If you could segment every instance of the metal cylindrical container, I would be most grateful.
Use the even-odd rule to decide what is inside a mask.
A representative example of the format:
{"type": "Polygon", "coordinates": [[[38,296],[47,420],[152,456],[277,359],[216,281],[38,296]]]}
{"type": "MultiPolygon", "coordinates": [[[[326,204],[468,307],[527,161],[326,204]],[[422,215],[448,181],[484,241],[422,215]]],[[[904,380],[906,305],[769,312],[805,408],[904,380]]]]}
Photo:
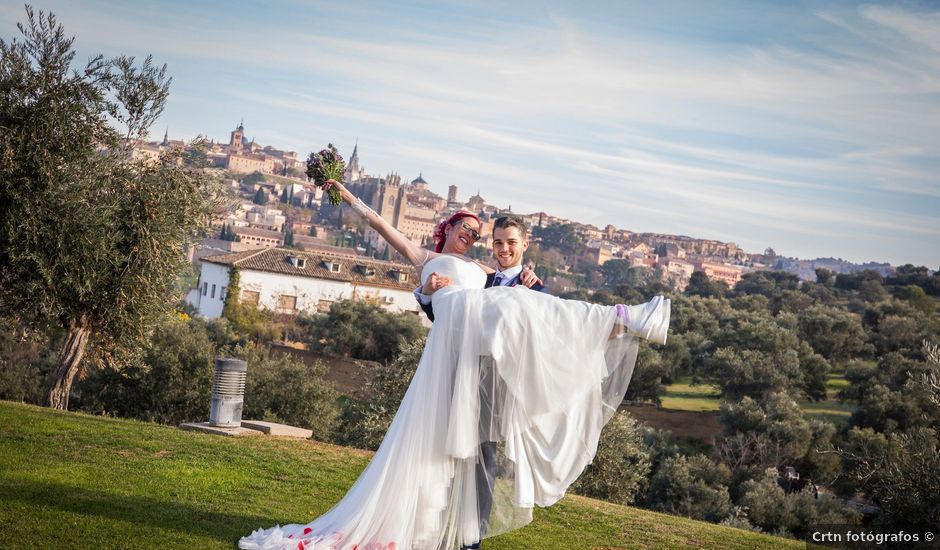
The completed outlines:
{"type": "Polygon", "coordinates": [[[228,358],[217,358],[212,394],[209,423],[213,426],[220,427],[240,427],[244,400],[244,393],[247,371],[247,363],[243,360],[228,358]]]}

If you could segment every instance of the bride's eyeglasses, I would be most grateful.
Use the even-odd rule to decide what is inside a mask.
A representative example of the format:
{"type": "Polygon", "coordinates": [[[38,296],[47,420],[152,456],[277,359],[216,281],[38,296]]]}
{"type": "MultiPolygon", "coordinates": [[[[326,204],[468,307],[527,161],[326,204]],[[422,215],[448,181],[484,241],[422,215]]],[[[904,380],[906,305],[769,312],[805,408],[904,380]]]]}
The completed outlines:
{"type": "Polygon", "coordinates": [[[475,242],[481,238],[481,234],[470,226],[470,225],[465,222],[461,222],[461,228],[465,231],[469,233],[475,242]]]}

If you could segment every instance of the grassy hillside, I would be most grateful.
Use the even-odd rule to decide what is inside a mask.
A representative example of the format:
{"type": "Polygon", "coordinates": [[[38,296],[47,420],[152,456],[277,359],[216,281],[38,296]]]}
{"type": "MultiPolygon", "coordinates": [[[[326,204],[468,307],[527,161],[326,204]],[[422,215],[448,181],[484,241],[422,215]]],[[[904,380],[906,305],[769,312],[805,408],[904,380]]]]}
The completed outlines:
{"type": "MultiPolygon", "coordinates": [[[[254,529],[280,523],[304,523],[329,509],[345,492],[369,459],[370,453],[315,442],[259,437],[234,439],[188,432],[165,426],[62,412],[0,401],[0,535],[4,548],[234,548],[238,538],[254,529]]],[[[534,523],[518,531],[486,541],[487,550],[627,548],[800,548],[804,544],[570,495],[554,507],[536,511],[534,523]]]]}

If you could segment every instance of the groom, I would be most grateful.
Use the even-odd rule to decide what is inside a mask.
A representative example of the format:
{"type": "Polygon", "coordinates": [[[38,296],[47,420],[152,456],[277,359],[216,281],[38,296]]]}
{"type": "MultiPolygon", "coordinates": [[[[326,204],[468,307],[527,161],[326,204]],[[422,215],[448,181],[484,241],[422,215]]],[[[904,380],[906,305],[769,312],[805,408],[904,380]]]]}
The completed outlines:
{"type": "MultiPolygon", "coordinates": [[[[547,292],[539,279],[530,271],[524,270],[522,264],[524,252],[528,247],[527,229],[524,221],[520,216],[508,215],[497,219],[494,224],[493,237],[493,252],[499,266],[499,270],[487,276],[485,287],[526,285],[533,290],[547,292]]],[[[481,537],[486,534],[489,526],[489,518],[493,502],[493,491],[496,475],[496,442],[485,440],[486,434],[481,432],[480,459],[476,466],[476,479],[481,537]]],[[[435,285],[439,288],[450,283],[448,278],[432,273],[424,287],[418,287],[413,293],[430,320],[434,321],[433,309],[429,293],[435,285]]],[[[481,365],[481,390],[487,387],[493,388],[498,382],[494,377],[491,361],[482,360],[481,365]]],[[[492,404],[485,399],[481,399],[481,417],[492,417],[492,404]]],[[[463,546],[461,550],[473,550],[481,548],[479,540],[472,544],[463,546]]]]}

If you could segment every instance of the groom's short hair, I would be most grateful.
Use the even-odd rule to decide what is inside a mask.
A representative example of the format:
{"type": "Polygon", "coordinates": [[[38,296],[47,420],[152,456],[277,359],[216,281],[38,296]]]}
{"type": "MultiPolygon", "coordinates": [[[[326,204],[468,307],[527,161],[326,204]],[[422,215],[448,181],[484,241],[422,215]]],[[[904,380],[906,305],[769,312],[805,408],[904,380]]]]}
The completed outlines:
{"type": "Polygon", "coordinates": [[[527,228],[525,222],[522,217],[515,215],[506,215],[496,219],[494,223],[494,233],[497,228],[502,229],[506,229],[514,227],[518,229],[523,239],[527,238],[527,228]]]}

